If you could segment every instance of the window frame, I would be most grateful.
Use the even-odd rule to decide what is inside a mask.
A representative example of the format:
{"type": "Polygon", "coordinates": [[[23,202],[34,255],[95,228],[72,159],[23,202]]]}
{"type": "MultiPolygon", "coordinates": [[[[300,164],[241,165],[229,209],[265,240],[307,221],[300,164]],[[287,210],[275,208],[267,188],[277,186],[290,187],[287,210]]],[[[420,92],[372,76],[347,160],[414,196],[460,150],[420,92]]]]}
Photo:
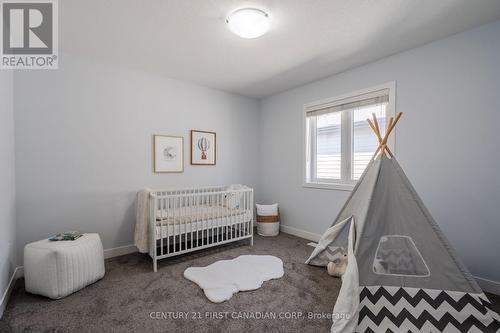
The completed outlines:
{"type": "MultiPolygon", "coordinates": [[[[353,189],[357,181],[349,179],[312,179],[311,175],[308,175],[307,168],[308,157],[314,162],[310,148],[313,145],[308,143],[307,130],[307,113],[313,111],[319,110],[344,104],[346,99],[354,99],[359,96],[376,92],[382,90],[389,90],[389,98],[386,110],[386,118],[395,117],[396,112],[395,108],[396,102],[396,81],[392,81],[386,83],[321,100],[309,103],[303,105],[303,111],[302,116],[303,120],[302,129],[303,142],[302,157],[302,175],[303,187],[326,189],[350,191],[353,189]]],[[[340,159],[346,163],[341,162],[342,174],[346,175],[349,168],[349,164],[352,163],[352,128],[350,128],[352,114],[347,112],[342,113],[341,128],[341,156],[348,156],[348,158],[340,159]]],[[[396,129],[394,129],[388,141],[392,151],[396,154],[396,129]]],[[[313,171],[313,164],[309,169],[313,171]]]]}

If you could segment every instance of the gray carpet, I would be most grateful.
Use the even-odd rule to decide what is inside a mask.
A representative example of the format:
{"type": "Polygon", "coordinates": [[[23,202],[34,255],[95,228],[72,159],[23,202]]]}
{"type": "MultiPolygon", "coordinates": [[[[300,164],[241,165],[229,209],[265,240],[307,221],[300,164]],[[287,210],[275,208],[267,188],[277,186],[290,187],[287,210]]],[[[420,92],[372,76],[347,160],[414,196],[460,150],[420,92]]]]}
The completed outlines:
{"type": "Polygon", "coordinates": [[[153,273],[151,259],[147,255],[133,254],[106,260],[106,275],[102,280],[66,298],[55,301],[25,293],[23,280],[17,281],[4,316],[0,321],[0,332],[217,332],[328,332],[331,325],[330,318],[316,319],[305,318],[310,311],[318,315],[331,313],[340,287],[340,280],[328,276],[325,269],[313,267],[303,264],[312,250],[306,240],[285,234],[273,238],[255,237],[255,246],[249,247],[247,241],[198,252],[180,257],[160,261],[158,273],[153,273]],[[207,300],[200,288],[183,277],[183,271],[190,266],[204,266],[221,259],[230,259],[242,254],[271,254],[283,259],[285,274],[283,278],[266,282],[256,291],[240,292],[224,303],[214,304],[207,300]],[[169,316],[168,312],[188,312],[189,319],[177,318],[151,319],[151,312],[163,312],[160,316],[169,316]],[[253,315],[264,314],[275,315],[277,319],[240,318],[253,315]],[[295,313],[304,315],[300,319],[278,317],[291,316],[295,313]],[[228,319],[214,318],[226,316],[227,311],[228,319]]]}
{"type": "MultiPolygon", "coordinates": [[[[165,259],[159,262],[159,271],[153,274],[151,260],[147,255],[133,254],[106,260],[106,275],[102,280],[66,298],[55,301],[25,293],[23,279],[17,281],[4,316],[0,321],[0,332],[235,332],[330,332],[331,318],[308,318],[309,312],[318,316],[331,314],[340,286],[340,280],[328,276],[325,269],[308,266],[303,263],[312,250],[304,239],[285,234],[273,238],[263,238],[256,235],[254,247],[249,247],[247,241],[198,252],[173,259],[165,259]],[[183,271],[190,266],[204,266],[218,260],[233,258],[242,254],[269,254],[282,258],[286,275],[282,279],[267,281],[258,291],[240,292],[227,302],[215,304],[208,301],[199,287],[183,278],[183,271]],[[264,319],[241,317],[261,314],[277,317],[264,319]],[[186,312],[189,318],[177,318],[179,312],[186,312]]],[[[489,295],[496,306],[496,311],[500,311],[500,297],[489,295]]]]}

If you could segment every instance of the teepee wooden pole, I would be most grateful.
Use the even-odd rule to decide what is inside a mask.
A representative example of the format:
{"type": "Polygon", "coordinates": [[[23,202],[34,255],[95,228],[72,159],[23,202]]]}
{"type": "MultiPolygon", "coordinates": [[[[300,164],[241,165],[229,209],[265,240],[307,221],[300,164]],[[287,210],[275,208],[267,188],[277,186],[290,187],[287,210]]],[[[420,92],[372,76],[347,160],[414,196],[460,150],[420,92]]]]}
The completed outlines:
{"type": "Polygon", "coordinates": [[[372,112],[373,122],[377,131],[376,132],[377,136],[380,138],[381,138],[381,134],[380,129],[377,118],[374,112],[373,114],[372,112]]]}
{"type": "Polygon", "coordinates": [[[392,124],[394,120],[394,119],[392,116],[389,120],[389,121],[386,126],[386,133],[387,131],[390,127],[392,124]]]}
{"type": "Polygon", "coordinates": [[[386,132],[383,138],[381,137],[380,130],[375,114],[372,114],[373,118],[374,118],[373,122],[369,119],[367,119],[369,125],[375,133],[379,142],[379,145],[371,159],[381,159],[385,155],[386,151],[393,159],[394,155],[388,146],[387,143],[389,137],[403,113],[401,112],[397,114],[395,119],[391,117],[387,125],[386,132]]]}
{"type": "Polygon", "coordinates": [[[387,146],[384,144],[382,145],[381,146],[380,152],[379,155],[375,158],[378,159],[382,159],[385,155],[386,150],[387,146]]]}
{"type": "MultiPolygon", "coordinates": [[[[377,137],[379,143],[379,147],[378,147],[376,152],[374,156],[379,152],[380,148],[380,144],[381,144],[383,139],[381,135],[380,130],[378,126],[378,122],[375,122],[376,120],[375,114],[373,114],[374,118],[374,122],[373,122],[369,119],[367,119],[367,121],[369,125],[375,133],[377,137]]],[[[392,159],[394,156],[394,155],[388,146],[386,144],[385,149],[392,159]]]]}
{"type": "Polygon", "coordinates": [[[381,146],[382,138],[380,134],[377,130],[375,126],[370,119],[367,119],[367,121],[369,125],[372,129],[376,135],[379,142],[379,144],[376,150],[371,159],[372,160],[376,157],[379,152],[381,148],[381,146]]]}
{"type": "MultiPolygon", "coordinates": [[[[385,145],[385,150],[387,150],[387,154],[388,152],[390,157],[391,155],[391,158],[394,158],[394,155],[388,145],[385,145]]],[[[391,117],[391,119],[389,119],[389,122],[385,128],[386,133],[388,131],[386,130],[392,126],[392,124],[393,120],[394,122],[394,118],[391,117]]]]}
{"type": "Polygon", "coordinates": [[[382,138],[379,131],[376,126],[377,125],[374,125],[370,119],[367,119],[367,121],[369,125],[376,135],[379,142],[379,144],[382,140],[382,138]]]}
{"type": "MultiPolygon", "coordinates": [[[[401,112],[399,112],[394,120],[391,124],[391,125],[388,129],[388,134],[390,134],[395,127],[397,123],[401,117],[403,113],[401,112]]],[[[386,140],[388,139],[388,135],[386,135],[386,140]]]]}
{"type": "Polygon", "coordinates": [[[387,144],[386,146],[385,144],[384,148],[387,153],[388,153],[391,158],[394,158],[394,155],[387,144]]]}
{"type": "Polygon", "coordinates": [[[371,160],[375,159],[375,158],[380,150],[380,147],[382,146],[379,145],[372,157],[371,160]]]}
{"type": "Polygon", "coordinates": [[[376,154],[376,159],[380,159],[385,155],[385,151],[387,147],[387,146],[384,141],[386,137],[388,137],[389,130],[391,127],[393,123],[394,119],[393,117],[390,117],[388,125],[386,128],[386,132],[384,136],[385,137],[381,139],[379,144],[380,148],[380,152],[378,156],[376,154]]]}
{"type": "Polygon", "coordinates": [[[402,116],[402,112],[400,112],[396,117],[389,127],[388,128],[383,139],[383,144],[386,144],[389,137],[392,131],[395,127],[397,123],[401,117],[402,116]]]}
{"type": "Polygon", "coordinates": [[[394,119],[395,118],[391,117],[390,116],[389,121],[386,127],[386,132],[384,133],[387,133],[391,127],[394,121],[394,119]]]}

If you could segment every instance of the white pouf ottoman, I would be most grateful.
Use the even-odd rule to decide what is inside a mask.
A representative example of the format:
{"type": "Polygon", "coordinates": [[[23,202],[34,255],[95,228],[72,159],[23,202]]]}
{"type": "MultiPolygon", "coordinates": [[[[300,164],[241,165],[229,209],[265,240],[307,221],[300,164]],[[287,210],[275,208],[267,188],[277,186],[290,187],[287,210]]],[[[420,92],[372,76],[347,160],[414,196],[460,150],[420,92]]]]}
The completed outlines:
{"type": "Polygon", "coordinates": [[[103,277],[105,273],[103,249],[99,235],[94,233],[89,234],[84,234],[79,238],[73,241],[50,241],[46,239],[28,244],[24,247],[24,265],[25,287],[26,291],[31,293],[45,296],[54,299],[59,299],[79,290],[90,284],[95,282],[103,277]]]}

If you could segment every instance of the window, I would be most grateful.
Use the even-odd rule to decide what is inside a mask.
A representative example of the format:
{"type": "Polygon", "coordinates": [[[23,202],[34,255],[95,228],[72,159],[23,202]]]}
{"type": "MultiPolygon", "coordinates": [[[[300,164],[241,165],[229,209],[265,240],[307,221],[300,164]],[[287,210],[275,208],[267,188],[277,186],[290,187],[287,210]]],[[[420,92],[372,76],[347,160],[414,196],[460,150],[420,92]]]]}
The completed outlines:
{"type": "Polygon", "coordinates": [[[382,236],[379,242],[373,264],[373,272],[377,274],[384,275],[409,276],[422,277],[426,277],[430,275],[428,268],[425,262],[412,239],[408,236],[392,235],[382,236]]]}
{"type": "MultiPolygon", "coordinates": [[[[384,85],[332,99],[309,104],[304,106],[305,143],[304,186],[350,190],[361,176],[370,160],[378,147],[378,140],[366,121],[367,118],[372,118],[373,112],[377,117],[382,136],[386,127],[386,119],[394,115],[394,82],[384,85]]],[[[394,139],[388,141],[390,145],[394,146],[394,139]]]]}

